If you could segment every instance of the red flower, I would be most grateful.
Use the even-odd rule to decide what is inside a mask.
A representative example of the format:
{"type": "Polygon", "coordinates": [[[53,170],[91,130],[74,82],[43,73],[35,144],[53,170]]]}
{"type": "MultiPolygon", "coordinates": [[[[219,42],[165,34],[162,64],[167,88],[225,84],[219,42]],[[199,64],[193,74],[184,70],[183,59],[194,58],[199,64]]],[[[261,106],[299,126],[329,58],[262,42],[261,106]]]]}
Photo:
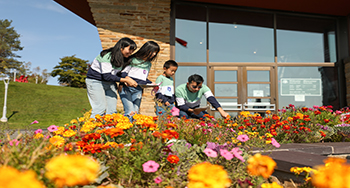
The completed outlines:
{"type": "Polygon", "coordinates": [[[327,135],[322,131],[320,131],[322,137],[325,137],[327,135]]]}
{"type": "Polygon", "coordinates": [[[324,119],[324,122],[327,123],[331,120],[328,119],[324,119]]]}
{"type": "Polygon", "coordinates": [[[173,164],[175,163],[176,165],[179,161],[179,157],[175,155],[169,155],[167,158],[168,161],[173,164]]]}
{"type": "Polygon", "coordinates": [[[321,114],[321,112],[319,111],[314,111],[314,114],[317,115],[321,114]]]}
{"type": "Polygon", "coordinates": [[[308,108],[307,107],[303,107],[302,110],[304,112],[308,111],[308,108]]]}

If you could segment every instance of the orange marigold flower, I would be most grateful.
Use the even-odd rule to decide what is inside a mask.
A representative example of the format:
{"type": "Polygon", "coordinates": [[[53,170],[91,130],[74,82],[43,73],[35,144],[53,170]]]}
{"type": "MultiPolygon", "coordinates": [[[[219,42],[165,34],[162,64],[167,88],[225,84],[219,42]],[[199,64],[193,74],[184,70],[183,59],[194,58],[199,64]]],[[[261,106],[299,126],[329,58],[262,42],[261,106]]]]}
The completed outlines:
{"type": "Polygon", "coordinates": [[[159,138],[160,138],[162,134],[160,132],[156,131],[153,133],[152,134],[153,136],[159,138]]]}
{"type": "Polygon", "coordinates": [[[49,142],[53,145],[57,147],[59,147],[63,146],[63,145],[65,141],[63,137],[59,136],[56,135],[56,136],[51,137],[49,140],[49,142]]]}
{"type": "Polygon", "coordinates": [[[169,155],[167,158],[167,160],[171,163],[175,163],[176,165],[179,161],[179,157],[175,155],[169,155]]]}
{"type": "Polygon", "coordinates": [[[248,159],[248,163],[247,170],[251,175],[260,176],[267,178],[273,173],[275,166],[276,168],[276,163],[273,159],[268,156],[262,155],[258,153],[248,159]]]}
{"type": "Polygon", "coordinates": [[[165,125],[167,128],[177,128],[177,125],[172,123],[169,123],[165,125]]]}

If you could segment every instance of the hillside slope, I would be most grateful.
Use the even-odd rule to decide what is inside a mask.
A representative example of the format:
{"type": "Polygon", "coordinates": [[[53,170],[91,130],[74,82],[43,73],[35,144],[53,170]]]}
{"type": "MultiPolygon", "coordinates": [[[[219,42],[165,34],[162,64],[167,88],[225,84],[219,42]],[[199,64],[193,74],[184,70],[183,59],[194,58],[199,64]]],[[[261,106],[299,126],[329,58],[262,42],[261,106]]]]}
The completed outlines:
{"type": "MultiPolygon", "coordinates": [[[[10,82],[8,90],[7,101],[7,113],[8,123],[0,123],[2,127],[12,128],[16,129],[21,128],[25,128],[36,119],[40,123],[31,125],[29,126],[33,128],[45,128],[51,125],[56,125],[61,126],[73,119],[80,117],[91,108],[87,96],[86,89],[75,88],[38,84],[26,83],[10,82]]],[[[0,116],[2,117],[4,102],[4,92],[5,88],[2,80],[0,83],[0,116]]]]}

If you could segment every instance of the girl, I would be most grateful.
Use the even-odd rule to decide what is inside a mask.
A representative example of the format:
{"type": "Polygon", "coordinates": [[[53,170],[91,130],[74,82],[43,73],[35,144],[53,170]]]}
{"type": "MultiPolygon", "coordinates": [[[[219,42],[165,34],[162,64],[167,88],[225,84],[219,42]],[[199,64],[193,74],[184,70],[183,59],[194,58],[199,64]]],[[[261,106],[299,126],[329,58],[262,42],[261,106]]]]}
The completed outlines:
{"type": "Polygon", "coordinates": [[[134,114],[139,112],[139,107],[140,107],[143,89],[140,85],[148,84],[153,82],[147,79],[152,63],[150,62],[154,61],[157,56],[160,49],[159,45],[153,41],[148,41],[134,54],[131,57],[131,64],[125,68],[121,73],[126,74],[137,82],[138,86],[134,88],[129,86],[127,82],[127,85],[120,86],[119,90],[119,94],[123,104],[124,108],[125,116],[129,117],[130,121],[132,121],[132,117],[134,114]]]}
{"type": "Polygon", "coordinates": [[[129,38],[123,38],[118,41],[114,47],[101,51],[99,55],[95,58],[90,67],[87,74],[86,82],[87,92],[90,104],[92,108],[91,118],[95,118],[96,114],[103,115],[104,113],[108,114],[112,114],[117,112],[116,108],[117,104],[116,82],[126,83],[128,86],[135,87],[138,85],[134,80],[129,77],[123,77],[118,73],[130,63],[129,57],[137,47],[135,42],[129,38]]]}

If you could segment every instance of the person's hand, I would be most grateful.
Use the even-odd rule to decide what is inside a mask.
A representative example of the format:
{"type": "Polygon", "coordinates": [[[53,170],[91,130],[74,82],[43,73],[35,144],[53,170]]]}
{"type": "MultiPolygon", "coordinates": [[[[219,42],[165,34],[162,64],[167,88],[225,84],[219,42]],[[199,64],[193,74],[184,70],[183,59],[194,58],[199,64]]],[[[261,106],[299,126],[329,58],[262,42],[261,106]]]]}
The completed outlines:
{"type": "Polygon", "coordinates": [[[118,92],[120,93],[122,91],[123,85],[124,84],[119,84],[118,87],[118,92]]]}
{"type": "Polygon", "coordinates": [[[198,109],[193,109],[193,113],[196,115],[197,115],[201,114],[199,113],[206,110],[202,108],[196,108],[198,109]]]}
{"type": "Polygon", "coordinates": [[[167,101],[166,103],[165,101],[165,105],[168,106],[171,104],[167,101]]]}
{"type": "Polygon", "coordinates": [[[127,76],[126,78],[125,76],[125,84],[130,87],[137,87],[137,85],[138,85],[136,81],[131,78],[127,76]]]}
{"type": "Polygon", "coordinates": [[[218,109],[217,107],[217,109],[222,117],[226,119],[229,115],[228,113],[224,111],[220,106],[218,109]]]}

